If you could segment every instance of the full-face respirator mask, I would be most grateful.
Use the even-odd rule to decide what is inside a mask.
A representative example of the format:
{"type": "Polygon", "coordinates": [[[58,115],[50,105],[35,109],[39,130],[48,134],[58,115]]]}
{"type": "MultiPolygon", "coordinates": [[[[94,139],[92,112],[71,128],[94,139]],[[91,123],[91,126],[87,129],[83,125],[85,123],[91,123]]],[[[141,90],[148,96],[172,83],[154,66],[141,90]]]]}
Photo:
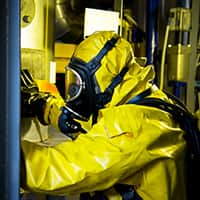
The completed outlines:
{"type": "Polygon", "coordinates": [[[98,104],[101,93],[97,82],[95,79],[95,73],[100,67],[102,58],[112,49],[119,38],[116,34],[111,39],[107,41],[103,47],[96,56],[87,63],[80,59],[73,56],[69,64],[66,68],[65,77],[65,90],[66,88],[65,98],[67,107],[73,113],[76,118],[86,121],[90,118],[91,114],[94,114],[99,108],[98,104]]]}

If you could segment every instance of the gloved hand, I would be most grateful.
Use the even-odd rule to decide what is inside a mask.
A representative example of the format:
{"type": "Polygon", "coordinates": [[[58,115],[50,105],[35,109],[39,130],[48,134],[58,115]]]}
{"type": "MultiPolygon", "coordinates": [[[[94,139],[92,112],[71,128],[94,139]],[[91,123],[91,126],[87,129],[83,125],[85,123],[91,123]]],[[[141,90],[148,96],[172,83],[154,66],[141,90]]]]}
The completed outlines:
{"type": "Polygon", "coordinates": [[[23,69],[22,71],[21,69],[21,113],[22,117],[38,117],[42,124],[46,124],[44,120],[43,119],[43,108],[46,102],[49,97],[49,95],[50,94],[46,93],[39,92],[39,89],[36,83],[33,79],[31,75],[27,69],[23,69]]]}

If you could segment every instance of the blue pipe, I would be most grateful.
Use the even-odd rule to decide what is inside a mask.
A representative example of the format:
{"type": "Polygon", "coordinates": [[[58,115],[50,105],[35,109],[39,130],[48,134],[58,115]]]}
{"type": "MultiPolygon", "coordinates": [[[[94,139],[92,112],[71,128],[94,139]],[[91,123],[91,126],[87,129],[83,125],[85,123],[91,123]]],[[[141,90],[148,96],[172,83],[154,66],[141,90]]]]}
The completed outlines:
{"type": "Polygon", "coordinates": [[[8,0],[6,1],[0,1],[0,25],[1,29],[0,40],[1,47],[0,52],[0,78],[1,82],[0,97],[0,175],[1,179],[0,190],[0,200],[19,200],[20,164],[20,22],[20,5],[19,0],[8,0]]]}
{"type": "Polygon", "coordinates": [[[172,91],[174,95],[182,101],[182,103],[186,104],[187,87],[187,83],[186,82],[178,81],[170,81],[168,84],[170,88],[171,86],[173,90],[172,91]]]}

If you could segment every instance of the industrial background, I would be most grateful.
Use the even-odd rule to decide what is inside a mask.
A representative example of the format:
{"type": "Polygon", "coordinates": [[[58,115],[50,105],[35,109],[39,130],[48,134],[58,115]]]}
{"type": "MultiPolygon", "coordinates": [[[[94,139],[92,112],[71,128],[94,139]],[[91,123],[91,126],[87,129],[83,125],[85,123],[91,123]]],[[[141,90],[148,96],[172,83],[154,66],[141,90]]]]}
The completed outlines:
{"type": "MultiPolygon", "coordinates": [[[[19,190],[20,186],[20,136],[26,137],[38,131],[37,126],[34,122],[27,119],[21,119],[20,114],[20,69],[28,68],[36,79],[48,80],[56,84],[61,94],[64,95],[64,70],[71,57],[76,46],[86,37],[85,32],[88,27],[86,27],[86,12],[88,8],[93,9],[118,13],[118,33],[132,44],[136,58],[143,66],[153,64],[157,75],[154,82],[162,89],[169,91],[179,98],[193,112],[199,108],[200,96],[200,0],[83,0],[2,0],[0,3],[0,25],[1,29],[0,36],[1,51],[0,62],[0,78],[1,82],[0,99],[0,105],[1,109],[0,116],[0,175],[1,179],[0,190],[0,200],[20,200],[19,190]],[[27,132],[27,126],[32,127],[27,132]]],[[[31,194],[24,199],[43,200],[56,200],[62,198],[31,194]]],[[[50,131],[48,127],[44,127],[39,124],[40,128],[44,132],[50,131]]],[[[76,197],[68,197],[68,199],[76,199],[76,197]]],[[[105,25],[105,20],[101,22],[105,25]]]]}

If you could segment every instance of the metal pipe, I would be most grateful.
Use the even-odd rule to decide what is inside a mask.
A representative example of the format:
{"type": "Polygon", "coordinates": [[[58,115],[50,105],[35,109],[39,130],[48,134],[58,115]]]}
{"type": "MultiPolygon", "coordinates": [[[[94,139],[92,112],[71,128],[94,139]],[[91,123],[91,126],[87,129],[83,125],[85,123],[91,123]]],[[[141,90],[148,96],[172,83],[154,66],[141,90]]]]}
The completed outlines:
{"type": "Polygon", "coordinates": [[[147,3],[147,8],[146,27],[147,25],[146,29],[147,35],[146,46],[147,64],[153,64],[154,62],[154,54],[156,49],[158,45],[158,39],[157,28],[158,10],[159,0],[148,0],[147,3]]]}
{"type": "MultiPolygon", "coordinates": [[[[178,32],[176,37],[177,39],[177,43],[180,42],[185,45],[187,45],[189,42],[189,36],[190,38],[189,33],[190,32],[181,32],[183,33],[178,32]]],[[[176,3],[176,7],[185,8],[189,8],[189,9],[191,8],[191,4],[190,0],[177,0],[176,3]]]]}
{"type": "Polygon", "coordinates": [[[119,35],[122,36],[123,22],[123,0],[120,0],[120,22],[119,35]]]}
{"type": "Polygon", "coordinates": [[[0,1],[0,23],[1,27],[0,42],[3,48],[0,49],[0,78],[1,82],[0,99],[0,165],[0,173],[1,181],[0,188],[1,200],[19,200],[20,164],[20,44],[20,18],[20,5],[19,0],[8,0],[6,1],[0,1]]]}
{"type": "MultiPolygon", "coordinates": [[[[161,64],[160,69],[160,89],[163,90],[164,88],[164,81],[165,65],[165,61],[167,46],[168,39],[170,27],[170,23],[169,21],[166,27],[164,39],[164,42],[162,52],[161,64]]],[[[170,22],[170,19],[169,20],[170,22]]]]}
{"type": "Polygon", "coordinates": [[[114,4],[113,7],[114,5],[114,10],[119,12],[120,13],[120,17],[119,30],[119,35],[122,36],[123,22],[123,14],[124,16],[123,9],[123,0],[114,0],[114,4]]]}

